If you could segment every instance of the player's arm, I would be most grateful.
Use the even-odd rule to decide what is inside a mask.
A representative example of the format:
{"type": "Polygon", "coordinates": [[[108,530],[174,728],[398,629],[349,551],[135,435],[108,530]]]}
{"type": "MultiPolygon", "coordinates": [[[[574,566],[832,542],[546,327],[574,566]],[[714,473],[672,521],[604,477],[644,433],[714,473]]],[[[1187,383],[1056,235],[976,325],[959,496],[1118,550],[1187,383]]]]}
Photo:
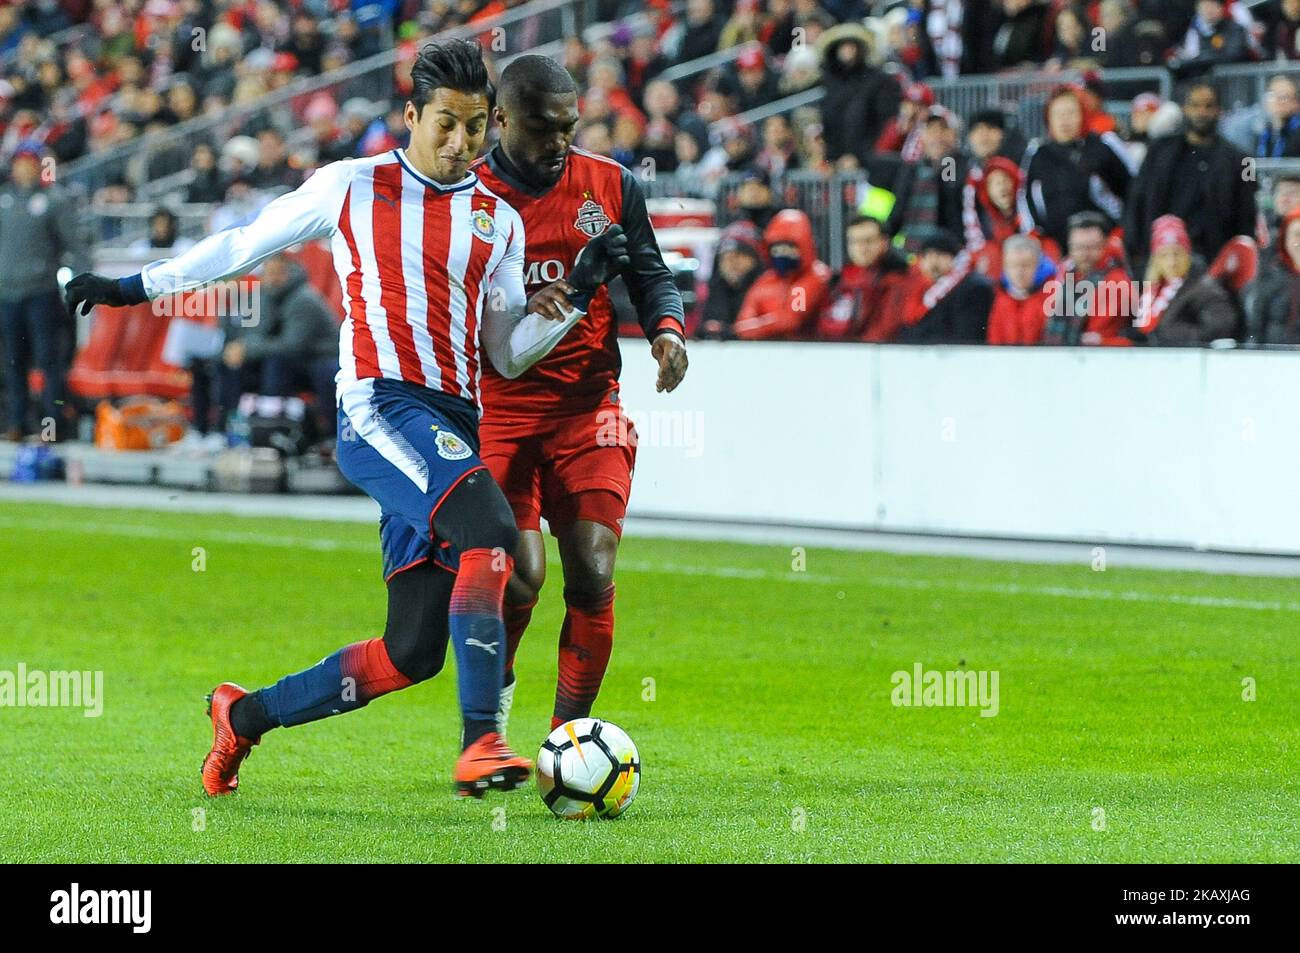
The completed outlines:
{"type": "Polygon", "coordinates": [[[672,274],[664,262],[650,222],[643,192],[632,173],[625,169],[622,174],[623,200],[621,223],[628,237],[628,264],[621,270],[641,326],[652,346],[652,354],[659,366],[657,391],[673,391],[683,378],[688,366],[685,338],[683,303],[672,274]]]}
{"type": "Polygon", "coordinates": [[[248,273],[277,252],[301,242],[331,234],[337,223],[350,181],[350,162],[337,162],[318,169],[300,188],[272,200],[251,223],[210,235],[179,256],[150,262],[137,274],[115,279],[91,273],[76,275],[66,287],[68,310],[75,315],[83,307],[102,304],[116,307],[139,304],[163,295],[180,293],[248,273]]]}
{"type": "Polygon", "coordinates": [[[493,273],[485,302],[481,340],[489,359],[498,372],[508,379],[516,378],[549,353],[564,336],[585,314],[592,295],[626,259],[621,230],[612,229],[590,242],[581,252],[567,281],[558,281],[540,290],[530,299],[526,298],[523,276],[525,239],[522,220],[516,219],[507,251],[493,273]]]}

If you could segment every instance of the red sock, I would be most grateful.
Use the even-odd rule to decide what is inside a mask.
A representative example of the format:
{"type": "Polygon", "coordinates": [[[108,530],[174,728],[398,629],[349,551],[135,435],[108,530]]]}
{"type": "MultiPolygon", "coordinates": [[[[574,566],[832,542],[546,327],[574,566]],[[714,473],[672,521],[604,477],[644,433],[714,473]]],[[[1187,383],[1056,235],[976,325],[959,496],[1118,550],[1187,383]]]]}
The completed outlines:
{"type": "Polygon", "coordinates": [[[575,718],[588,716],[600,689],[612,649],[614,618],[613,606],[615,587],[612,585],[588,602],[565,590],[566,614],[561,633],[553,728],[575,718]]]}
{"type": "Polygon", "coordinates": [[[505,680],[506,685],[512,680],[514,661],[518,648],[537,602],[534,598],[533,600],[525,605],[516,606],[506,603],[503,610],[503,614],[506,633],[505,680]]]}

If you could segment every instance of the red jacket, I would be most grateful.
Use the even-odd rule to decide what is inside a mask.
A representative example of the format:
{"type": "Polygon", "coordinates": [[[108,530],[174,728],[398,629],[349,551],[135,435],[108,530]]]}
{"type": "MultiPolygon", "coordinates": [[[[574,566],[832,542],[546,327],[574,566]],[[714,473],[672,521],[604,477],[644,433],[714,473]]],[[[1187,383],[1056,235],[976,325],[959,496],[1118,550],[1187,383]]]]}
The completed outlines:
{"type": "Polygon", "coordinates": [[[990,316],[988,330],[988,343],[992,345],[1035,345],[1041,343],[1046,319],[1048,294],[1042,287],[1023,298],[1016,297],[1003,286],[998,286],[990,316]]]}
{"type": "Polygon", "coordinates": [[[900,290],[907,277],[908,263],[896,249],[888,248],[870,268],[863,268],[852,263],[846,264],[818,317],[816,335],[819,340],[860,340],[872,342],[883,342],[891,340],[901,320],[900,290]]]}
{"type": "Polygon", "coordinates": [[[830,286],[832,275],[830,268],[817,259],[810,220],[804,211],[786,208],[775,215],[764,232],[764,246],[770,251],[772,245],[781,242],[793,243],[800,251],[801,265],[797,271],[783,276],[770,268],[759,277],[746,295],[734,325],[735,336],[742,339],[807,338],[815,327],[830,286]]]}

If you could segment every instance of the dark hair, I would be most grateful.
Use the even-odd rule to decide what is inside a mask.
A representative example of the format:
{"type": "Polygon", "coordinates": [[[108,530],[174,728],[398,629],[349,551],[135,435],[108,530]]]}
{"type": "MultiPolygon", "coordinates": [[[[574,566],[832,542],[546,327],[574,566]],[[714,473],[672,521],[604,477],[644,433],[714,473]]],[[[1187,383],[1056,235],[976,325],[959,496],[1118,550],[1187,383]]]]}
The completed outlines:
{"type": "Polygon", "coordinates": [[[850,229],[862,224],[867,223],[875,225],[882,236],[888,237],[885,224],[882,220],[873,216],[862,214],[856,214],[849,220],[845,226],[846,233],[850,229]]]}
{"type": "Polygon", "coordinates": [[[468,94],[482,93],[487,96],[490,109],[494,101],[494,92],[479,45],[467,40],[454,39],[436,43],[430,43],[422,48],[411,70],[412,91],[408,99],[415,105],[417,116],[431,100],[437,89],[444,88],[468,94]]]}
{"type": "Polygon", "coordinates": [[[1102,232],[1103,236],[1110,232],[1111,226],[1110,220],[1102,213],[1094,211],[1083,211],[1071,215],[1067,220],[1067,230],[1072,231],[1079,229],[1097,228],[1102,232]]]}
{"type": "Polygon", "coordinates": [[[1221,102],[1217,88],[1212,83],[1202,80],[1191,82],[1182,89],[1181,104],[1186,105],[1192,94],[1199,89],[1209,89],[1214,96],[1215,104],[1219,105],[1221,102]]]}
{"type": "Polygon", "coordinates": [[[1001,130],[1005,130],[1007,122],[1005,113],[998,109],[983,109],[972,114],[967,125],[972,129],[978,125],[984,125],[1001,130]]]}
{"type": "Polygon", "coordinates": [[[499,95],[503,104],[515,105],[525,100],[531,101],[538,97],[548,95],[562,95],[577,92],[577,87],[570,73],[560,64],[549,57],[538,54],[525,54],[514,59],[501,74],[499,95]]]}

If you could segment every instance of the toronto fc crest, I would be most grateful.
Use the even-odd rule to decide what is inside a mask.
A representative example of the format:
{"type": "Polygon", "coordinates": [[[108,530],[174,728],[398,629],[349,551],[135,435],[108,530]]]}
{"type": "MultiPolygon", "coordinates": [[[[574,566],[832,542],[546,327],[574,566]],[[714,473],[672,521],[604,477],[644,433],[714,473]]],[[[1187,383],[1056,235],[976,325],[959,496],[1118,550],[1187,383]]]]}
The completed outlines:
{"type": "Polygon", "coordinates": [[[581,232],[591,238],[599,236],[610,226],[611,221],[601,205],[591,198],[590,191],[584,193],[586,200],[579,208],[574,225],[581,232]]]}

